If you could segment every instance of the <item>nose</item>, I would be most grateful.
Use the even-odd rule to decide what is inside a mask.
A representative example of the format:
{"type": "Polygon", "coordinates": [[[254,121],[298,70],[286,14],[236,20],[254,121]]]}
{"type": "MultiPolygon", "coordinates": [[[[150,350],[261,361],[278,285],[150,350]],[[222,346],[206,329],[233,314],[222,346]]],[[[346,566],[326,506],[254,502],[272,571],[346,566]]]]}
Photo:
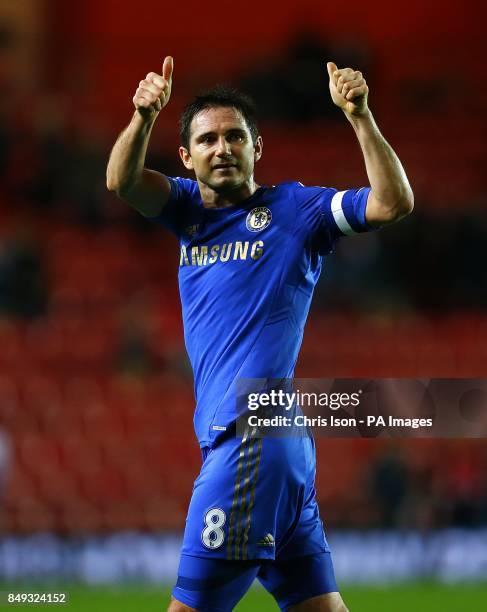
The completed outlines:
{"type": "Polygon", "coordinates": [[[217,149],[216,154],[221,157],[223,157],[227,156],[231,154],[231,149],[230,144],[223,135],[218,140],[217,145],[217,149]]]}

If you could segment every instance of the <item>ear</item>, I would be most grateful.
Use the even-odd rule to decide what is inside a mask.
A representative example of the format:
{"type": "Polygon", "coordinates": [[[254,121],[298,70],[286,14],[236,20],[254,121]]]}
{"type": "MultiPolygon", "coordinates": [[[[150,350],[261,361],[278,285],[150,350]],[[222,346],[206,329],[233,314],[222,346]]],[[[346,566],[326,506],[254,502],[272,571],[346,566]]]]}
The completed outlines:
{"type": "Polygon", "coordinates": [[[189,152],[186,148],[181,146],[180,148],[179,146],[179,154],[183,163],[187,169],[191,170],[193,169],[193,165],[191,156],[189,152]]]}
{"type": "Polygon", "coordinates": [[[262,157],[263,149],[263,141],[261,136],[258,136],[258,137],[254,146],[254,162],[256,162],[262,157]]]}

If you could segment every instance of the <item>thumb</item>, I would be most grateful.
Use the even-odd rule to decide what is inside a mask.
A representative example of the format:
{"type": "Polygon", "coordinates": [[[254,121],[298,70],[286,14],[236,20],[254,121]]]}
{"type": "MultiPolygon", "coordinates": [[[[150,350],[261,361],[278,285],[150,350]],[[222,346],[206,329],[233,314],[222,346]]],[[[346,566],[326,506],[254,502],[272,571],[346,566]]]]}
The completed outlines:
{"type": "Polygon", "coordinates": [[[333,62],[327,62],[327,68],[329,77],[332,82],[334,82],[334,79],[333,74],[337,69],[337,67],[335,63],[333,62]]]}
{"type": "Polygon", "coordinates": [[[173,67],[174,65],[173,59],[171,56],[167,56],[164,60],[164,62],[162,68],[162,75],[165,80],[168,81],[172,78],[173,67]]]}

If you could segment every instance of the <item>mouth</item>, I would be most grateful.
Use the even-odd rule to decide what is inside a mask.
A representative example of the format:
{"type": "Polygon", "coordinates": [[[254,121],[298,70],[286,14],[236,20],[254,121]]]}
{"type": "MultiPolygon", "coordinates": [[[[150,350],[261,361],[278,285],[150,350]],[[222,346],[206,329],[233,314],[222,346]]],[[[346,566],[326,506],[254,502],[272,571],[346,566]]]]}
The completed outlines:
{"type": "Polygon", "coordinates": [[[227,170],[232,168],[236,168],[236,164],[228,163],[220,163],[222,164],[217,164],[212,167],[213,170],[227,170]]]}

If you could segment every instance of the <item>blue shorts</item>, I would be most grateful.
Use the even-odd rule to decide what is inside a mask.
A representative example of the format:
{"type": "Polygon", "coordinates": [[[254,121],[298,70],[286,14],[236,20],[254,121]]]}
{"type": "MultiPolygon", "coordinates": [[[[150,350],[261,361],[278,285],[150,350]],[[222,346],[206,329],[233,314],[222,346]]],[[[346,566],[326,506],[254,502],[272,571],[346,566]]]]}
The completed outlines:
{"type": "Polygon", "coordinates": [[[300,601],[319,594],[337,590],[330,556],[315,496],[315,447],[312,437],[260,438],[245,436],[241,438],[229,436],[213,449],[203,449],[204,462],[195,483],[186,522],[178,582],[173,593],[177,600],[197,609],[232,610],[227,606],[208,607],[220,591],[227,593],[221,601],[228,601],[227,587],[238,596],[234,606],[256,577],[284,604],[294,596],[300,601]],[[297,557],[308,560],[312,567],[298,580],[302,587],[280,597],[277,585],[282,581],[284,585],[294,584],[297,557]],[[219,576],[216,588],[208,587],[208,580],[212,583],[219,576]],[[215,561],[218,571],[215,575],[215,561]]]}
{"type": "Polygon", "coordinates": [[[266,560],[231,561],[182,555],[179,568],[177,583],[172,593],[177,600],[201,612],[231,612],[250,587],[256,577],[271,595],[272,594],[281,610],[286,611],[297,604],[322,594],[338,591],[335,579],[330,552],[323,552],[313,555],[276,561],[266,560]]]}

